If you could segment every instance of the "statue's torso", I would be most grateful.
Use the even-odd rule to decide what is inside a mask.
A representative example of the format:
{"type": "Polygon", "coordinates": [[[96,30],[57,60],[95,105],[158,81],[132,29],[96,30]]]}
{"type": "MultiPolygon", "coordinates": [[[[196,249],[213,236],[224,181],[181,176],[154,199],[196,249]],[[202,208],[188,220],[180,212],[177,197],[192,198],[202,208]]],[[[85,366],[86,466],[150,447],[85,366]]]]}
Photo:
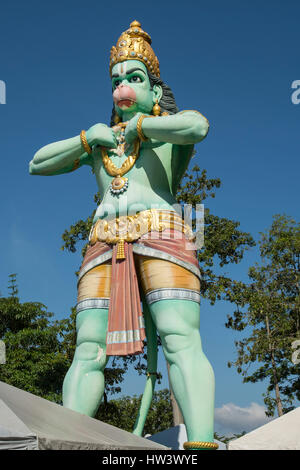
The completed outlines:
{"type": "MultiPolygon", "coordinates": [[[[141,147],[139,156],[134,166],[124,177],[128,178],[128,186],[127,190],[118,196],[110,193],[110,185],[113,178],[106,171],[103,164],[100,149],[97,149],[94,154],[94,170],[98,185],[101,197],[101,203],[98,208],[95,215],[95,221],[99,218],[110,218],[122,215],[127,215],[134,214],[138,211],[145,210],[153,208],[171,210],[176,202],[176,190],[179,182],[188,164],[192,151],[192,146],[177,146],[167,143],[158,143],[154,144],[145,144],[141,147]]],[[[114,164],[119,168],[131,152],[127,152],[121,156],[116,155],[109,151],[108,154],[114,164]]]]}

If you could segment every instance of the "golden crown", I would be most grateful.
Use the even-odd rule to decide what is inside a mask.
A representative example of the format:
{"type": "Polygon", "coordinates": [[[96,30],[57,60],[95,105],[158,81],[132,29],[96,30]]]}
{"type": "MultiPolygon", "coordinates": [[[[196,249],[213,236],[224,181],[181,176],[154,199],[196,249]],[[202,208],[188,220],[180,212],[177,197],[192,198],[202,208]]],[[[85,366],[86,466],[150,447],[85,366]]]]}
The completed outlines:
{"type": "Polygon", "coordinates": [[[116,47],[114,45],[111,49],[110,62],[110,75],[113,66],[118,63],[128,60],[138,60],[144,63],[150,72],[160,78],[159,62],[151,46],[151,38],[149,34],[142,30],[141,25],[138,21],[134,20],[130,25],[130,28],[124,32],[123,32],[118,41],[116,47]]]}

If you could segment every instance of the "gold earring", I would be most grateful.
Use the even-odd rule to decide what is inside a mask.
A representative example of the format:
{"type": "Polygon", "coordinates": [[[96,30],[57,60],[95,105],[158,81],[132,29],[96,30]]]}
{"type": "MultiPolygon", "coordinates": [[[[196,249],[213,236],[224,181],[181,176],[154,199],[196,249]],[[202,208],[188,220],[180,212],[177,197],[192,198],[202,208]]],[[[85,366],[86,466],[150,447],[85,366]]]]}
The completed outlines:
{"type": "Polygon", "coordinates": [[[117,113],[115,113],[114,120],[114,122],[116,125],[120,123],[121,119],[117,113]]]}
{"type": "Polygon", "coordinates": [[[159,116],[161,111],[161,108],[158,103],[158,99],[156,99],[156,103],[153,107],[153,115],[155,116],[159,116]]]}

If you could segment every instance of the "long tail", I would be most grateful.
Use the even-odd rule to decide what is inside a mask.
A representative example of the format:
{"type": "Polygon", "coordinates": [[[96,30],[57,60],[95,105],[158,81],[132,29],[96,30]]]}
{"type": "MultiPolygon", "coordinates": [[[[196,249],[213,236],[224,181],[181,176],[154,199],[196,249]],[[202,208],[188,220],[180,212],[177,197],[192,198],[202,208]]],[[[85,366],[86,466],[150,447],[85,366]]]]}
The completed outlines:
{"type": "Polygon", "coordinates": [[[147,341],[147,378],[145,387],[141,403],[136,420],[134,427],[133,434],[140,436],[142,436],[144,426],[151,403],[155,386],[156,379],[157,365],[157,339],[156,328],[152,319],[151,314],[147,305],[146,302],[143,302],[143,306],[145,325],[147,341]]]}

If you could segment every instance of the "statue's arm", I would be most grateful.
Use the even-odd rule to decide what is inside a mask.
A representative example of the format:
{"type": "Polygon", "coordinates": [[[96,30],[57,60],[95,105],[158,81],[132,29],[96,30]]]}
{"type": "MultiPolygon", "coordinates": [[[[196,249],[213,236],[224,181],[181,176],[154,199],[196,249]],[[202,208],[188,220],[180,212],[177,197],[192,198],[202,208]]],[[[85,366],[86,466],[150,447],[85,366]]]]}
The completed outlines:
{"type": "Polygon", "coordinates": [[[176,114],[167,116],[162,116],[154,118],[145,118],[142,123],[142,129],[143,133],[147,138],[179,145],[195,144],[204,139],[208,132],[209,128],[208,120],[201,114],[196,111],[183,111],[176,114]]]}
{"type": "Polygon", "coordinates": [[[72,138],[47,145],[41,148],[34,156],[29,165],[29,173],[35,175],[53,175],[65,173],[73,171],[84,164],[92,164],[91,156],[86,153],[83,148],[81,143],[80,136],[77,136],[72,138]]]}
{"type": "MultiPolygon", "coordinates": [[[[93,165],[93,156],[85,151],[81,142],[80,135],[72,138],[47,145],[39,150],[34,156],[33,160],[29,163],[29,170],[30,174],[45,175],[55,175],[73,171],[84,164],[93,165]]],[[[116,148],[117,144],[115,135],[112,129],[106,125],[101,123],[98,123],[89,128],[86,133],[87,143],[91,148],[98,145],[110,148],[116,148]]]]}

